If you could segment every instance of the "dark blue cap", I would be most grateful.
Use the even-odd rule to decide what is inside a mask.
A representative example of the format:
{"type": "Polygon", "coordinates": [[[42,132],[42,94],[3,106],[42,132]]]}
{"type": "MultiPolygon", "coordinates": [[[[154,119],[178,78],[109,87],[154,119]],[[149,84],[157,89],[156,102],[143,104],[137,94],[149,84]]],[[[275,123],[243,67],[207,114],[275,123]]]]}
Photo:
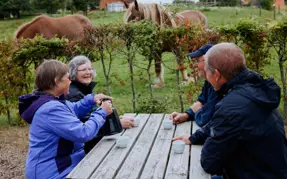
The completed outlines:
{"type": "Polygon", "coordinates": [[[189,57],[194,58],[196,58],[204,55],[208,52],[207,51],[214,45],[209,44],[205,45],[201,47],[196,51],[188,54],[189,57]]]}

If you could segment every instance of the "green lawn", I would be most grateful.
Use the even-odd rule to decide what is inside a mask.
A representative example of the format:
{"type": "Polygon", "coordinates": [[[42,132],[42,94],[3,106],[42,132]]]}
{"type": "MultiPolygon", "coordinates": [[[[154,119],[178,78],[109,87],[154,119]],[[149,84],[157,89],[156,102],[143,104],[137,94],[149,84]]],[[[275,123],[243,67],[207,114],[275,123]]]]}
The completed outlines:
{"type": "MultiPolygon", "coordinates": [[[[114,98],[114,105],[120,114],[128,112],[132,112],[132,100],[131,86],[129,83],[129,76],[128,65],[120,54],[115,54],[112,69],[111,82],[111,93],[114,98]],[[121,83],[122,80],[125,84],[121,83]]],[[[208,18],[210,26],[221,24],[232,24],[237,22],[241,17],[258,17],[259,20],[263,22],[267,19],[273,19],[273,12],[262,10],[262,14],[259,18],[259,9],[251,7],[247,8],[242,8],[238,7],[236,8],[224,7],[220,8],[214,7],[216,8],[201,9],[208,18]]],[[[159,97],[162,104],[158,107],[161,109],[166,109],[162,112],[168,113],[180,110],[178,97],[175,71],[170,69],[165,68],[165,88],[154,90],[154,96],[159,97]]],[[[88,15],[88,16],[96,27],[105,24],[122,22],[124,13],[120,12],[107,13],[103,12],[96,12],[88,15]]],[[[8,20],[0,21],[0,38],[1,40],[12,38],[17,28],[22,24],[32,19],[34,17],[25,17],[24,19],[18,20],[8,20]]],[[[136,68],[135,75],[136,94],[143,96],[142,101],[148,99],[148,90],[147,73],[144,71],[136,68]]],[[[93,64],[97,72],[97,76],[95,80],[97,84],[95,92],[102,92],[106,93],[105,79],[104,76],[101,62],[96,62],[93,64]]],[[[185,106],[186,109],[193,102],[189,99],[195,99],[198,94],[190,91],[194,89],[194,84],[191,84],[182,88],[185,106]]],[[[273,77],[279,82],[279,70],[277,60],[273,59],[270,65],[266,66],[265,71],[268,76],[273,77]]],[[[163,61],[168,67],[173,68],[175,67],[175,61],[174,56],[170,53],[165,53],[163,56],[163,61]]],[[[137,56],[137,63],[141,66],[146,66],[147,63],[139,56],[137,56]]],[[[0,126],[6,124],[7,122],[6,116],[0,116],[0,126]]],[[[153,76],[154,80],[154,71],[152,68],[153,76]]]]}

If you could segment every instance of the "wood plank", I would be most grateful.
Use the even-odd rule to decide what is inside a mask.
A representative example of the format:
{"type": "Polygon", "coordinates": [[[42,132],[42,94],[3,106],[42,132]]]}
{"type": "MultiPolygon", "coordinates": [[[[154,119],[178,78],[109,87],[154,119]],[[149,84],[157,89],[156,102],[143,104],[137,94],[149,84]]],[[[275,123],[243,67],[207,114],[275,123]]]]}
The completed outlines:
{"type": "MultiPolygon", "coordinates": [[[[124,132],[123,133],[104,137],[81,161],[70,173],[66,178],[70,179],[74,178],[85,179],[92,175],[93,172],[99,165],[103,160],[105,157],[115,144],[115,140],[117,136],[122,135],[124,132]]],[[[128,115],[132,115],[134,114],[130,114],[128,115]]]]}
{"type": "MultiPolygon", "coordinates": [[[[192,145],[191,148],[190,168],[190,179],[211,179],[211,175],[207,173],[202,169],[200,161],[202,146],[203,145],[192,145]]],[[[192,130],[193,134],[197,129],[201,128],[194,122],[193,121],[193,126],[192,130]]]]}
{"type": "Polygon", "coordinates": [[[140,118],[141,122],[139,126],[138,127],[134,127],[130,129],[126,130],[126,132],[122,135],[126,136],[130,136],[130,140],[128,146],[125,148],[117,148],[115,145],[103,161],[99,167],[95,170],[93,174],[90,178],[105,179],[110,179],[114,177],[118,171],[120,167],[129,153],[142,129],[145,125],[150,115],[148,114],[140,114],[136,116],[136,118],[140,118]]]}
{"type": "MultiPolygon", "coordinates": [[[[165,179],[187,179],[188,177],[188,170],[189,166],[188,165],[189,161],[190,145],[186,145],[185,148],[184,152],[181,154],[175,154],[171,148],[169,162],[167,168],[165,176],[165,179]]],[[[180,124],[179,124],[176,126],[175,137],[178,136],[189,134],[190,134],[191,130],[191,122],[185,122],[180,124]]]]}
{"type": "MultiPolygon", "coordinates": [[[[145,162],[148,156],[153,144],[155,138],[157,134],[160,127],[160,125],[164,116],[163,114],[152,114],[148,122],[139,138],[135,144],[131,152],[124,163],[116,177],[116,179],[132,179],[139,178],[141,173],[142,169],[145,165],[145,162]]],[[[156,142],[155,145],[157,144],[156,142]]]]}
{"type": "MultiPolygon", "coordinates": [[[[166,167],[168,160],[168,156],[170,151],[171,145],[171,140],[173,137],[175,127],[173,124],[173,128],[169,130],[164,130],[162,123],[153,147],[152,148],[150,155],[145,165],[144,169],[140,178],[143,179],[151,178],[156,179],[160,179],[164,178],[164,175],[166,167]]],[[[168,119],[167,113],[164,117],[164,119],[168,119]]]]}

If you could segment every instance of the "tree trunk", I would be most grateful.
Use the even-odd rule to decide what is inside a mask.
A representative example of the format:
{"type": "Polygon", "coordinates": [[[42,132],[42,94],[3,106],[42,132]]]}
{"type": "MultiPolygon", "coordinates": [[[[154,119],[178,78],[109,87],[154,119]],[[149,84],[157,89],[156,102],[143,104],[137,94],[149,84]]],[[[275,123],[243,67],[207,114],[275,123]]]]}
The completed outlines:
{"type": "MultiPolygon", "coordinates": [[[[181,91],[181,87],[179,77],[180,79],[179,74],[179,69],[177,69],[176,72],[176,78],[178,90],[178,93],[180,102],[181,112],[184,112],[183,101],[181,91]]],[[[176,56],[176,60],[178,66],[179,64],[179,58],[181,58],[177,55],[176,56]]]]}
{"type": "Polygon", "coordinates": [[[287,121],[286,117],[287,119],[287,96],[286,81],[286,76],[283,63],[284,63],[283,59],[283,55],[281,54],[279,54],[279,63],[280,73],[283,90],[283,94],[284,106],[284,115],[283,117],[285,125],[287,124],[287,122],[285,121],[287,121]]]}
{"type": "Polygon", "coordinates": [[[134,81],[133,66],[131,57],[129,55],[128,64],[129,62],[130,76],[131,82],[132,92],[132,96],[133,96],[132,100],[133,108],[133,112],[135,112],[136,106],[136,101],[135,90],[134,81]]]}
{"type": "MultiPolygon", "coordinates": [[[[152,60],[152,55],[150,55],[149,60],[148,58],[149,62],[147,70],[148,76],[149,84],[150,98],[152,99],[153,98],[152,83],[151,75],[150,71],[152,60]]],[[[152,53],[151,51],[150,53],[152,53]]]]}
{"type": "MultiPolygon", "coordinates": [[[[9,107],[7,107],[7,117],[9,125],[13,125],[12,124],[11,118],[10,111],[9,107]]],[[[9,103],[9,99],[7,95],[5,95],[5,102],[7,106],[10,104],[9,103]]]]}
{"type": "Polygon", "coordinates": [[[130,46],[131,48],[131,43],[129,39],[127,43],[128,44],[126,44],[128,56],[128,61],[130,72],[131,85],[132,91],[132,97],[133,95],[132,99],[133,111],[134,113],[136,109],[136,97],[135,90],[134,82],[133,63],[133,57],[135,57],[130,54],[135,52],[131,52],[130,46]]]}
{"type": "Polygon", "coordinates": [[[110,90],[109,75],[108,73],[107,75],[107,73],[104,60],[104,55],[103,50],[100,50],[101,60],[103,68],[103,70],[106,81],[107,92],[110,97],[111,95],[110,90]]]}

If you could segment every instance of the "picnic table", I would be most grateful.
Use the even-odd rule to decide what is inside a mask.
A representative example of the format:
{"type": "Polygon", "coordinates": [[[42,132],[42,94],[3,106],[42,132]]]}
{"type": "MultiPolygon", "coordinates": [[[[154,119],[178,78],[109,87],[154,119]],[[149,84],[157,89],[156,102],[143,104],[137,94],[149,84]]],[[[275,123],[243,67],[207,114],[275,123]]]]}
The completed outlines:
{"type": "Polygon", "coordinates": [[[163,119],[168,119],[168,114],[124,114],[127,115],[132,115],[136,118],[140,118],[140,125],[124,131],[120,134],[104,137],[85,157],[74,169],[67,177],[73,179],[91,179],[95,178],[100,179],[138,179],[136,178],[145,179],[149,178],[166,179],[211,179],[210,175],[204,172],[200,164],[201,145],[186,145],[183,154],[175,154],[172,149],[172,143],[171,139],[175,136],[191,133],[191,128],[193,133],[198,127],[195,123],[187,122],[173,126],[173,128],[169,130],[165,130],[162,125],[163,119]],[[125,148],[119,148],[115,146],[116,138],[119,135],[127,136],[130,138],[128,146],[125,148]]]}

